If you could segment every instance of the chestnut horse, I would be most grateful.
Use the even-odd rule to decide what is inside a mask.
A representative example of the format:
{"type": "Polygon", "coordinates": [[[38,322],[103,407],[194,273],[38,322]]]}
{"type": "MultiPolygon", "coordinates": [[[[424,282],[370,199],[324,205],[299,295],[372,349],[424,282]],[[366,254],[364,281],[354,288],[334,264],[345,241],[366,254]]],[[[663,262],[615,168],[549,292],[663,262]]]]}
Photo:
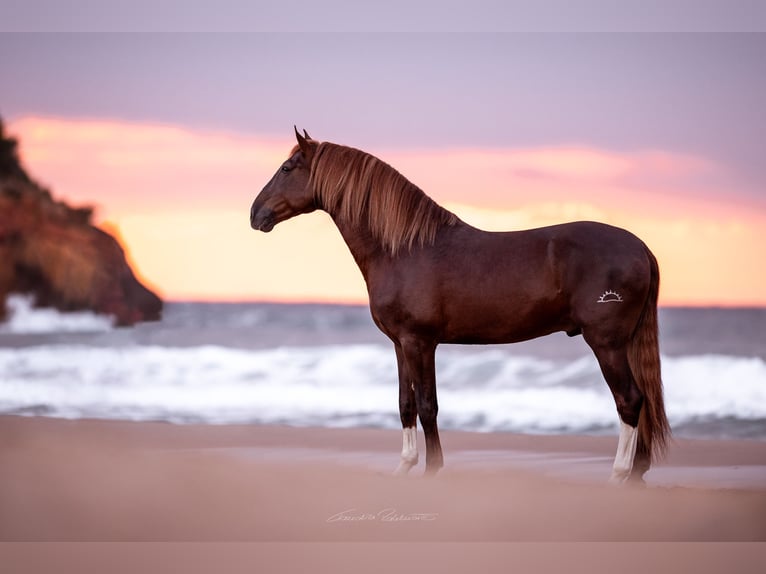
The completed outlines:
{"type": "Polygon", "coordinates": [[[426,442],[426,474],[434,474],[444,465],[437,425],[435,350],[439,343],[476,344],[514,343],[562,331],[571,336],[582,335],[593,351],[615,401],[620,421],[619,440],[611,478],[611,482],[640,481],[654,459],[664,452],[670,431],[664,408],[658,341],[657,306],[659,272],[655,257],[641,240],[625,230],[594,222],[578,222],[522,231],[489,232],[474,228],[440,206],[390,166],[361,150],[315,140],[296,131],[297,145],[251,205],[251,228],[268,233],[275,225],[294,216],[320,209],[330,214],[366,280],[372,317],[379,329],[393,341],[398,365],[400,416],[403,428],[403,447],[397,473],[404,474],[418,462],[416,423],[419,416],[426,442]]]}

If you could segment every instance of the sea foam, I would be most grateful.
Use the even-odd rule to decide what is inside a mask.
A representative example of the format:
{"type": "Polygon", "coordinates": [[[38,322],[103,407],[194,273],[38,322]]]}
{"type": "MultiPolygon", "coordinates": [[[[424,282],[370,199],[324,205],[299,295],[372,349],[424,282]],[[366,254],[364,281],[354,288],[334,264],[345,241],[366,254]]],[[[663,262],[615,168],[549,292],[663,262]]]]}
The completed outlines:
{"type": "Polygon", "coordinates": [[[112,317],[100,315],[85,311],[63,313],[51,308],[35,308],[33,304],[34,300],[32,296],[13,294],[7,298],[6,306],[8,313],[8,318],[6,322],[0,324],[0,333],[23,334],[32,334],[66,332],[102,332],[112,329],[114,321],[112,317]]]}
{"type": "MultiPolygon", "coordinates": [[[[0,412],[57,416],[218,423],[276,423],[296,425],[398,427],[398,386],[394,353],[387,345],[367,344],[243,350],[210,345],[187,348],[135,345],[120,347],[53,345],[0,350],[0,412]]],[[[481,431],[554,432],[614,432],[618,419],[613,400],[593,358],[585,357],[567,361],[518,356],[501,349],[471,350],[444,348],[436,355],[441,428],[481,431]]],[[[664,357],[663,370],[668,415],[673,426],[699,421],[722,419],[766,422],[766,364],[762,359],[721,356],[664,357]]]]}

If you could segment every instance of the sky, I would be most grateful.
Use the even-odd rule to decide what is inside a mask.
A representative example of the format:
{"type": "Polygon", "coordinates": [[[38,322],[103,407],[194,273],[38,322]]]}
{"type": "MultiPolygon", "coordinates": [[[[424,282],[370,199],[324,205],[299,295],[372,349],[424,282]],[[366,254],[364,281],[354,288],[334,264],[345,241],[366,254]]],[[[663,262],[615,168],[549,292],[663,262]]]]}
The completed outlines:
{"type": "Polygon", "coordinates": [[[57,196],[75,204],[96,204],[98,223],[119,236],[140,276],[168,299],[365,302],[363,281],[330,218],[319,212],[283,223],[268,235],[249,229],[249,205],[292,147],[294,123],[317,139],[354,146],[379,156],[467,222],[488,229],[519,229],[580,219],[594,219],[625,227],[640,236],[660,259],[662,305],[766,305],[763,231],[766,227],[766,74],[762,74],[766,33],[675,32],[437,31],[314,32],[263,31],[199,33],[92,32],[110,28],[109,22],[90,23],[90,32],[55,32],[43,19],[36,29],[25,24],[21,8],[14,23],[32,32],[0,34],[0,110],[30,172],[57,196]]]}

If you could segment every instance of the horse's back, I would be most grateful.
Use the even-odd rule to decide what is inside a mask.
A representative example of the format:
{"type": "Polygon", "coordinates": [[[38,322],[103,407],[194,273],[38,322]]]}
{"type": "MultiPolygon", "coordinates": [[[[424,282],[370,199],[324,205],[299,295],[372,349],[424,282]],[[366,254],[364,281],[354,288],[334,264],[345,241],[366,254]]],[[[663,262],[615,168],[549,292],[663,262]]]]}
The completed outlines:
{"type": "Polygon", "coordinates": [[[430,248],[420,249],[385,266],[371,283],[370,297],[373,316],[384,331],[391,335],[400,331],[430,333],[442,342],[461,343],[508,343],[531,339],[558,331],[579,332],[583,325],[597,320],[606,311],[616,311],[615,307],[607,308],[606,299],[620,297],[621,310],[628,310],[648,289],[648,261],[643,243],[631,233],[616,227],[594,222],[576,222],[521,231],[487,232],[465,225],[448,231],[430,248]]]}
{"type": "Polygon", "coordinates": [[[639,283],[648,271],[649,260],[648,249],[638,237],[625,229],[594,221],[579,221],[519,231],[499,232],[478,232],[473,241],[461,240],[460,248],[475,260],[482,259],[481,268],[490,271],[484,279],[491,281],[493,275],[504,281],[509,281],[513,275],[513,284],[520,285],[529,282],[530,286],[543,282],[547,288],[552,281],[560,289],[574,290],[575,286],[590,277],[600,277],[605,280],[633,279],[639,283]]]}

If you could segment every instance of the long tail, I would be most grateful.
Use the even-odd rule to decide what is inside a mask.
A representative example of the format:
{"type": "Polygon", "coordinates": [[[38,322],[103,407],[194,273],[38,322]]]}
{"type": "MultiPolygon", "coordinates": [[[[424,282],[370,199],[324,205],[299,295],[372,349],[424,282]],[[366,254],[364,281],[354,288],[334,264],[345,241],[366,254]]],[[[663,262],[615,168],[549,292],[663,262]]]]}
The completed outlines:
{"type": "Polygon", "coordinates": [[[662,458],[666,452],[671,430],[665,412],[661,374],[658,334],[657,307],[660,276],[656,258],[647,247],[646,251],[650,262],[651,271],[650,288],[645,305],[628,348],[628,360],[635,380],[644,397],[644,402],[639,416],[637,454],[645,454],[650,461],[662,458]]]}

